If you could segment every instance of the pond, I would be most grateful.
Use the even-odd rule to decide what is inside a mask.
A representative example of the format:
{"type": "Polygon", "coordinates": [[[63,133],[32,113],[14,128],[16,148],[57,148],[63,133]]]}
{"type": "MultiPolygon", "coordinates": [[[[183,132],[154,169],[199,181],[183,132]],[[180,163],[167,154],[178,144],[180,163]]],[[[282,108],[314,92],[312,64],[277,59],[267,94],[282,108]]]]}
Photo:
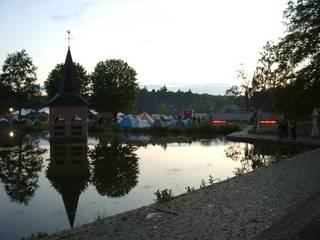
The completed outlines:
{"type": "Polygon", "coordinates": [[[115,136],[102,135],[90,136],[87,144],[76,143],[64,144],[53,144],[48,141],[48,134],[43,134],[8,137],[1,131],[0,148],[0,239],[19,239],[39,232],[52,233],[66,229],[129,210],[154,202],[156,190],[168,188],[176,195],[186,192],[187,187],[199,188],[202,181],[208,184],[246,173],[257,167],[266,167],[289,156],[308,150],[309,149],[270,145],[252,144],[226,141],[224,137],[191,136],[165,136],[137,135],[121,133],[115,136]]]}

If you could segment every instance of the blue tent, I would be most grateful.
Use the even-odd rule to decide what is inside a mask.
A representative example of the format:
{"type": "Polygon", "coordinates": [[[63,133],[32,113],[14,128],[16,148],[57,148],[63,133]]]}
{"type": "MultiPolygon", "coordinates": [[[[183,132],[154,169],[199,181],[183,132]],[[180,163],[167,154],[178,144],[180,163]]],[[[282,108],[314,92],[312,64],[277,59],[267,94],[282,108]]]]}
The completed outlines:
{"type": "Polygon", "coordinates": [[[186,126],[192,126],[193,125],[193,121],[189,119],[184,119],[186,120],[182,120],[186,126]]]}
{"type": "Polygon", "coordinates": [[[184,120],[178,119],[179,120],[173,119],[175,120],[171,120],[168,125],[173,127],[182,128],[186,126],[186,124],[182,121],[184,120]]]}
{"type": "Polygon", "coordinates": [[[120,126],[118,127],[130,128],[134,126],[134,120],[128,117],[126,117],[124,118],[120,121],[118,125],[120,126]]]}

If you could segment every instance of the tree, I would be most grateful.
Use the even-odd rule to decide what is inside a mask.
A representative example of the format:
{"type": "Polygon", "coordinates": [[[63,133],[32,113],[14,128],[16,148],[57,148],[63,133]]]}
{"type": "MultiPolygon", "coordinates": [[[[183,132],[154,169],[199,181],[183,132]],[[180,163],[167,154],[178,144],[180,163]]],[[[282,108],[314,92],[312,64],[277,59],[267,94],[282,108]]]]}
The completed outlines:
{"type": "MultiPolygon", "coordinates": [[[[44,87],[49,97],[53,97],[58,91],[60,79],[62,75],[64,64],[62,64],[64,63],[58,64],[52,69],[44,83],[44,87]]],[[[91,90],[91,80],[89,75],[83,66],[78,63],[74,63],[74,68],[79,81],[80,94],[86,97],[90,96],[91,90]]]]}
{"type": "Polygon", "coordinates": [[[227,97],[228,96],[230,98],[233,103],[234,103],[235,99],[236,99],[241,95],[241,91],[239,87],[239,86],[234,85],[232,86],[228,89],[227,89],[225,93],[227,97]]]}
{"type": "Polygon", "coordinates": [[[237,78],[240,80],[241,84],[240,86],[244,94],[246,102],[246,110],[248,113],[249,109],[249,100],[251,93],[252,88],[251,87],[251,81],[247,73],[245,72],[243,64],[240,64],[240,66],[238,70],[237,71],[237,78]]]}
{"type": "Polygon", "coordinates": [[[109,112],[113,113],[114,119],[116,122],[116,116],[118,112],[123,111],[130,111],[134,102],[138,90],[138,86],[136,76],[136,71],[131,67],[125,61],[121,60],[111,59],[104,62],[99,62],[96,66],[92,75],[92,95],[91,102],[93,107],[97,110],[103,112],[109,112]]]}
{"type": "Polygon", "coordinates": [[[14,96],[11,87],[9,86],[4,85],[2,81],[1,80],[1,74],[0,76],[0,113],[7,112],[12,105],[13,107],[14,96]]]}
{"type": "Polygon", "coordinates": [[[7,87],[9,91],[13,94],[15,107],[19,110],[19,118],[21,121],[21,109],[24,107],[28,107],[33,100],[35,96],[40,95],[40,85],[35,83],[37,79],[36,74],[36,66],[34,66],[32,60],[28,55],[25,50],[21,50],[20,52],[16,52],[8,55],[2,67],[1,81],[3,86],[7,87]]]}
{"type": "Polygon", "coordinates": [[[162,103],[161,105],[160,103],[159,109],[159,113],[162,114],[169,114],[169,111],[166,105],[162,103]]]}
{"type": "Polygon", "coordinates": [[[295,0],[289,2],[287,8],[284,12],[284,17],[286,21],[287,30],[285,36],[281,38],[277,44],[267,44],[259,61],[260,65],[255,74],[253,85],[266,89],[267,88],[271,89],[274,93],[277,111],[291,115],[305,115],[309,113],[312,108],[320,103],[320,94],[319,96],[320,84],[319,78],[320,70],[320,11],[320,2],[312,0],[295,0]],[[281,103],[279,97],[285,100],[281,103]],[[296,96],[304,96],[302,99],[296,96]],[[288,103],[291,107],[287,107],[288,103]]]}

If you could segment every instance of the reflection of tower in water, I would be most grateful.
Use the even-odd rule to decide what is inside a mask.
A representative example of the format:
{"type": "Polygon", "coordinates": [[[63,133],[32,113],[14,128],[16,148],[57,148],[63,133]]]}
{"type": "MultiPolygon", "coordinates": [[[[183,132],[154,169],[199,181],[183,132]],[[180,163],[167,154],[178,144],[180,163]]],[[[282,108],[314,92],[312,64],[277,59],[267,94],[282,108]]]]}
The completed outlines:
{"type": "Polygon", "coordinates": [[[61,194],[71,228],[72,226],[73,228],[75,219],[79,197],[82,191],[86,189],[90,175],[87,154],[87,143],[67,143],[61,144],[50,142],[50,163],[47,170],[47,176],[54,188],[61,194]]]}

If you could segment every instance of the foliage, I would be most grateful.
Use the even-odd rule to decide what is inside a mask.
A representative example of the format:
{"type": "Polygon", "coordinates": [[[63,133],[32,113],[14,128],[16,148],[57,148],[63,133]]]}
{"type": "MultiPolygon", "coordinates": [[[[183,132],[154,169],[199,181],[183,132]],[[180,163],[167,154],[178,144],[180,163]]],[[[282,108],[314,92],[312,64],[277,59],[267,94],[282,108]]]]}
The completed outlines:
{"type": "Polygon", "coordinates": [[[34,82],[37,80],[36,75],[36,68],[33,64],[32,60],[24,49],[19,52],[16,52],[8,55],[2,67],[1,81],[1,85],[7,88],[6,93],[13,96],[12,100],[14,105],[14,108],[20,110],[24,107],[30,107],[30,105],[34,104],[34,97],[40,95],[40,86],[34,82]]]}
{"type": "Polygon", "coordinates": [[[158,113],[159,112],[161,114],[166,114],[164,115],[169,114],[169,111],[166,105],[162,103],[161,103],[159,107],[158,113]]]}
{"type": "Polygon", "coordinates": [[[239,87],[235,85],[232,86],[228,89],[226,90],[225,95],[233,99],[234,99],[240,96],[241,95],[241,91],[239,87]]]}
{"type": "Polygon", "coordinates": [[[158,190],[154,193],[156,196],[155,202],[156,201],[158,203],[162,203],[170,201],[173,198],[172,189],[165,189],[163,190],[158,190]]]}
{"type": "Polygon", "coordinates": [[[121,111],[125,112],[130,110],[135,99],[138,87],[136,76],[136,71],[131,67],[125,61],[121,60],[111,59],[104,62],[99,62],[96,66],[92,75],[92,94],[91,103],[94,108],[98,111],[103,112],[110,112],[114,114],[114,119],[116,119],[116,114],[121,111]]]}
{"type": "Polygon", "coordinates": [[[11,106],[13,106],[14,99],[14,95],[13,91],[11,87],[4,84],[2,81],[1,74],[0,77],[0,113],[8,112],[8,111],[11,106]]]}
{"type": "Polygon", "coordinates": [[[215,96],[207,94],[201,94],[193,93],[190,91],[186,92],[180,91],[174,92],[166,90],[167,91],[162,90],[154,91],[156,90],[149,91],[145,88],[143,88],[138,91],[137,97],[135,103],[135,109],[141,112],[145,111],[151,113],[159,113],[159,107],[162,103],[167,107],[168,113],[174,115],[181,115],[184,110],[193,110],[199,113],[211,113],[221,109],[225,105],[236,104],[241,107],[245,107],[245,102],[243,96],[239,96],[231,100],[228,96],[215,96]]]}
{"type": "Polygon", "coordinates": [[[253,86],[257,89],[272,89],[275,93],[274,95],[275,107],[278,111],[289,115],[294,118],[308,114],[314,106],[320,104],[320,96],[318,93],[320,89],[320,83],[319,79],[320,69],[320,47],[319,43],[320,39],[320,2],[311,0],[295,0],[289,2],[287,8],[284,12],[287,30],[285,36],[281,38],[279,42],[275,44],[268,41],[262,54],[257,67],[253,82],[253,86]]]}
{"type": "Polygon", "coordinates": [[[43,121],[39,123],[39,124],[27,126],[26,130],[31,131],[41,131],[48,130],[48,123],[47,121],[43,121]]]}
{"type": "Polygon", "coordinates": [[[209,179],[208,180],[209,184],[213,184],[215,181],[215,180],[212,175],[209,175],[209,179]]]}
{"type": "Polygon", "coordinates": [[[206,183],[202,178],[201,181],[200,188],[205,188],[206,187],[206,183]]]}
{"type": "Polygon", "coordinates": [[[195,190],[195,188],[193,187],[188,186],[184,189],[188,192],[191,192],[195,190]]]}
{"type": "Polygon", "coordinates": [[[27,237],[22,237],[22,240],[32,240],[43,239],[49,236],[48,233],[39,232],[37,233],[30,233],[32,234],[27,237]]]}
{"type": "MultiPolygon", "coordinates": [[[[57,64],[51,71],[48,76],[48,77],[44,82],[44,87],[47,93],[47,94],[50,98],[52,97],[58,92],[60,79],[62,76],[64,64],[62,62],[61,64],[57,64]]],[[[79,80],[79,84],[80,94],[83,96],[87,97],[90,95],[91,91],[91,80],[89,75],[83,66],[78,63],[74,63],[74,68],[76,75],[79,80]]]]}
{"type": "Polygon", "coordinates": [[[138,162],[139,158],[135,152],[137,148],[131,145],[118,143],[117,141],[113,141],[111,144],[105,143],[96,145],[93,149],[89,151],[89,155],[91,163],[92,169],[92,175],[90,180],[92,184],[96,187],[98,193],[103,196],[116,197],[120,197],[124,196],[129,193],[132,188],[138,183],[138,177],[139,171],[138,162]]]}

